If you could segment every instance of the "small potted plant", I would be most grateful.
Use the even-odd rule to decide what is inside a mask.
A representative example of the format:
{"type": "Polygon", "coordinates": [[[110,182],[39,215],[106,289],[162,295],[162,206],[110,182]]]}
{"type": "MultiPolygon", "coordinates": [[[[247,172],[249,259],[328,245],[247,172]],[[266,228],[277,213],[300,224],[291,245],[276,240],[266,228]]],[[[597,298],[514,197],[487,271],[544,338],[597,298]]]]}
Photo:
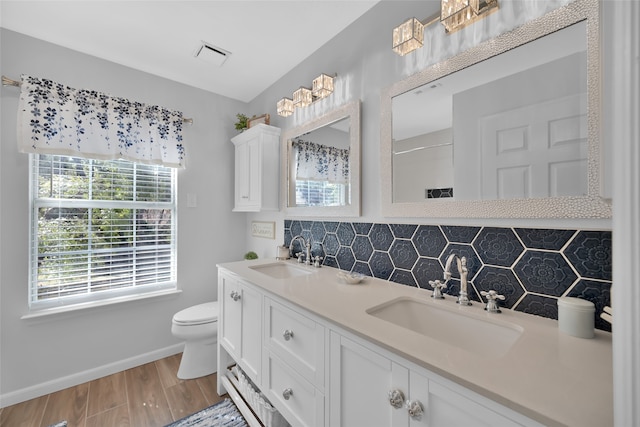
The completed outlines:
{"type": "Polygon", "coordinates": [[[236,114],[237,121],[235,124],[235,129],[239,131],[243,131],[247,129],[248,123],[248,117],[241,113],[237,113],[239,114],[236,114]]]}
{"type": "Polygon", "coordinates": [[[249,251],[244,255],[244,259],[247,260],[251,260],[258,259],[258,255],[253,251],[249,251]]]}

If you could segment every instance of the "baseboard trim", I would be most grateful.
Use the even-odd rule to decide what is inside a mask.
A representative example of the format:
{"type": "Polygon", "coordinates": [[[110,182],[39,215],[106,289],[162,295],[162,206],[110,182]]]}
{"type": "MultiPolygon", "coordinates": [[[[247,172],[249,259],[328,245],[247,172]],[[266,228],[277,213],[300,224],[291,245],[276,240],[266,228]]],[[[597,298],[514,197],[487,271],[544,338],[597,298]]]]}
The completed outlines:
{"type": "Polygon", "coordinates": [[[2,408],[16,404],[70,387],[90,381],[138,366],[182,352],[185,343],[181,343],[150,352],[80,372],[67,376],[52,380],[0,395],[0,408],[2,408]]]}

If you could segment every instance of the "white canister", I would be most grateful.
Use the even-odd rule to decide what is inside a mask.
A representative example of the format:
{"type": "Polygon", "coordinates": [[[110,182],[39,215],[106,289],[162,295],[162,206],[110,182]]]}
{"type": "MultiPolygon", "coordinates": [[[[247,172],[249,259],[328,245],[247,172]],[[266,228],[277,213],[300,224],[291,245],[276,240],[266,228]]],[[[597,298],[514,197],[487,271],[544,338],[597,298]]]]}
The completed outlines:
{"type": "Polygon", "coordinates": [[[558,299],[558,323],[560,331],[572,336],[583,338],[593,338],[595,335],[594,329],[595,317],[595,307],[593,303],[583,299],[571,297],[563,297],[558,299]]]}

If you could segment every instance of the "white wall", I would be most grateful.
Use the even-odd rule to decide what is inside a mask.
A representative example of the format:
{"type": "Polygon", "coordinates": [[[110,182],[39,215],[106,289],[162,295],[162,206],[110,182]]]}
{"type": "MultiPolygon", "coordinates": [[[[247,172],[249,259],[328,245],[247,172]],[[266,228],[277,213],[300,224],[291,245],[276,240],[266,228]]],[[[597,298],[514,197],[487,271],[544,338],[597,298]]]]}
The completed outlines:
{"type": "Polygon", "coordinates": [[[17,152],[16,135],[16,117],[19,88],[2,86],[1,181],[1,199],[0,294],[1,304],[0,393],[2,406],[61,385],[68,385],[87,376],[104,374],[105,369],[115,370],[141,363],[162,353],[181,351],[170,332],[172,314],[192,304],[215,299],[217,278],[216,263],[241,259],[244,249],[243,239],[245,219],[243,214],[233,214],[233,147],[229,140],[236,132],[233,128],[236,113],[247,109],[245,104],[2,29],[1,37],[1,74],[17,80],[22,73],[51,79],[78,88],[89,88],[147,103],[156,104],[183,111],[185,116],[194,118],[194,126],[185,126],[184,135],[188,166],[178,174],[178,286],[183,292],[176,296],[120,304],[35,320],[20,320],[28,311],[27,296],[28,274],[28,155],[17,152]],[[197,196],[197,208],[187,208],[186,199],[190,192],[197,196]]]}

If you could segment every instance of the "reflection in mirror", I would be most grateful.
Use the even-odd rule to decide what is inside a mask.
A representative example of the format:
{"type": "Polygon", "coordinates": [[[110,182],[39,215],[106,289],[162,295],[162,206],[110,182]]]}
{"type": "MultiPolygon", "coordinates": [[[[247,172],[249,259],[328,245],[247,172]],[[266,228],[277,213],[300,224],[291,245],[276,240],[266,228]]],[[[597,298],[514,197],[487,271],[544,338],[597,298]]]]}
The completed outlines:
{"type": "Polygon", "coordinates": [[[611,216],[611,204],[600,197],[601,176],[599,130],[599,77],[598,0],[578,0],[484,43],[476,46],[391,86],[383,92],[381,110],[382,215],[391,216],[548,218],[607,218],[611,216]]]}
{"type": "Polygon", "coordinates": [[[455,200],[534,198],[587,195],[587,86],[586,21],[578,23],[397,96],[392,99],[393,130],[393,202],[417,202],[425,199],[451,197],[455,200]]]}
{"type": "Polygon", "coordinates": [[[349,118],[345,118],[291,139],[290,157],[291,163],[289,181],[289,206],[295,207],[312,206],[344,206],[350,204],[349,160],[350,156],[349,142],[349,118]]]}
{"type": "Polygon", "coordinates": [[[307,216],[359,216],[360,212],[360,103],[356,100],[317,119],[283,133],[282,154],[284,161],[283,179],[284,208],[287,214],[307,216]]]}

